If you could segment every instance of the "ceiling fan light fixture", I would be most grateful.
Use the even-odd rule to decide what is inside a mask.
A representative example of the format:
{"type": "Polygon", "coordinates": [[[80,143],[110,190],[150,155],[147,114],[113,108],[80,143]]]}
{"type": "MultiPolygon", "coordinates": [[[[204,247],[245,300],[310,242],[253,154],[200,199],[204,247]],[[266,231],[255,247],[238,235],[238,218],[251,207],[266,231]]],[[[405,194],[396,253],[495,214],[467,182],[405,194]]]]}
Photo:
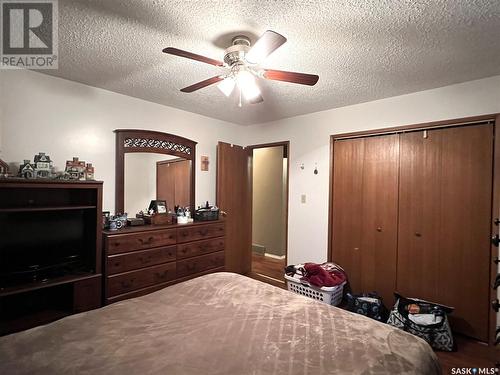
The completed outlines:
{"type": "Polygon", "coordinates": [[[268,47],[263,44],[257,44],[252,47],[252,49],[246,54],[245,59],[246,61],[251,64],[257,64],[262,61],[264,60],[267,55],[267,53],[268,47]]]}
{"type": "Polygon", "coordinates": [[[229,77],[227,77],[217,85],[218,89],[227,97],[229,97],[231,94],[235,86],[235,81],[233,78],[229,77]]]}
{"type": "Polygon", "coordinates": [[[246,70],[242,70],[237,73],[236,78],[237,83],[240,90],[241,90],[242,94],[246,100],[250,101],[260,96],[261,92],[256,82],[255,76],[250,72],[246,70]]]}

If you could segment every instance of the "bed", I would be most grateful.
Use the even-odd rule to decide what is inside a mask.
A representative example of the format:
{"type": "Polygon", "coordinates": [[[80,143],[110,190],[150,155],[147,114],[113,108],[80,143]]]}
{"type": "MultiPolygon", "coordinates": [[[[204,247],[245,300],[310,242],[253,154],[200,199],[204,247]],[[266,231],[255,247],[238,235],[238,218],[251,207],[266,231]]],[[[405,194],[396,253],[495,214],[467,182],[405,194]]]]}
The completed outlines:
{"type": "Polygon", "coordinates": [[[0,374],[232,374],[424,374],[429,375],[441,373],[435,354],[426,342],[402,331],[380,323],[237,274],[221,272],[204,276],[175,285],[145,296],[113,304],[100,309],[64,318],[50,324],[0,338],[0,374]]]}

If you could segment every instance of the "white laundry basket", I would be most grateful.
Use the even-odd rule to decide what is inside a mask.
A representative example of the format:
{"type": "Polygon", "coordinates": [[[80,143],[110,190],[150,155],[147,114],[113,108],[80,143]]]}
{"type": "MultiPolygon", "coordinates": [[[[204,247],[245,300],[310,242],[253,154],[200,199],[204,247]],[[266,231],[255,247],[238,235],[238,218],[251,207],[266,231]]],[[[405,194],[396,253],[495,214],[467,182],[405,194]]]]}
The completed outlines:
{"type": "Polygon", "coordinates": [[[287,281],[287,286],[288,290],[298,294],[303,295],[308,297],[328,304],[334,306],[338,306],[342,300],[343,294],[343,289],[346,282],[334,287],[324,287],[320,288],[309,285],[308,283],[289,276],[285,274],[284,276],[287,281]]]}

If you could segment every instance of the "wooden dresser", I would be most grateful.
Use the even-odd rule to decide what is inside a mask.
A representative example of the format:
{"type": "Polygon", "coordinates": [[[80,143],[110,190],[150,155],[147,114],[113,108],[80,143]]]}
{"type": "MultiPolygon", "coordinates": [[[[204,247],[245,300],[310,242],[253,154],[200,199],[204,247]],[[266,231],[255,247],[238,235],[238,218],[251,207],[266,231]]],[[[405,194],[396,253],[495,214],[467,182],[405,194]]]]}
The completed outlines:
{"type": "Polygon", "coordinates": [[[130,227],[116,231],[103,231],[104,251],[104,303],[108,304],[118,301],[143,295],[163,288],[172,284],[187,280],[205,274],[224,270],[225,258],[224,246],[225,224],[223,220],[207,222],[198,222],[187,224],[165,225],[151,225],[135,227],[130,227]]]}

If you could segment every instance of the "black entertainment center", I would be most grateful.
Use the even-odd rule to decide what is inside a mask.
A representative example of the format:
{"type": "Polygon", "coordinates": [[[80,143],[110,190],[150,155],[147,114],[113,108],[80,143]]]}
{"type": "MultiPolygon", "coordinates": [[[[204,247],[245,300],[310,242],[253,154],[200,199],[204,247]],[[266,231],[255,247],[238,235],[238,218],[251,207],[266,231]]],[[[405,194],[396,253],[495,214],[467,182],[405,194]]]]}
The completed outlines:
{"type": "Polygon", "coordinates": [[[100,233],[102,225],[102,182],[91,181],[79,182],[40,180],[2,179],[0,183],[0,335],[11,333],[55,320],[71,314],[96,308],[101,306],[101,248],[100,233]]]}

